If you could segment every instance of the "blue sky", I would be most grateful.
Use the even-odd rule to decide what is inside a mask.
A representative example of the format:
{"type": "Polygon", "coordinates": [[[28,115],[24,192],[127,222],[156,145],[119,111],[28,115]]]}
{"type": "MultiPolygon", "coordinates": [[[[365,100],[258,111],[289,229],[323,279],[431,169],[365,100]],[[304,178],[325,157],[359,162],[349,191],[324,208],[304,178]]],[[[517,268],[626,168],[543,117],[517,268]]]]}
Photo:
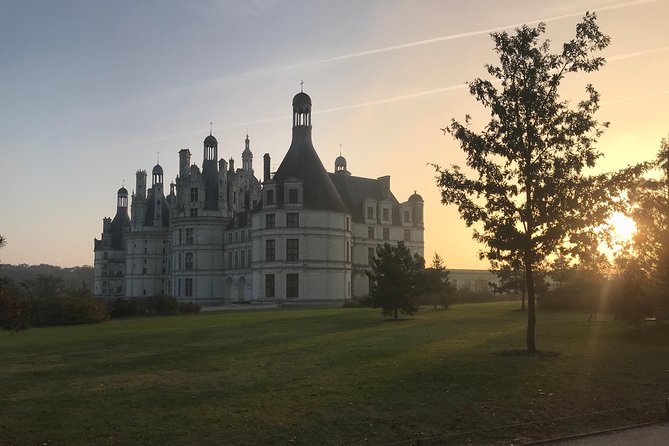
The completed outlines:
{"type": "Polygon", "coordinates": [[[477,258],[477,248],[454,209],[441,206],[429,163],[463,163],[456,143],[439,130],[451,120],[472,113],[476,125],[484,125],[486,113],[467,93],[463,83],[483,74],[483,64],[495,61],[488,30],[546,19],[549,37],[557,44],[569,38],[584,10],[599,11],[599,25],[614,41],[604,54],[610,61],[601,72],[565,82],[563,96],[579,100],[586,82],[592,82],[602,94],[603,105],[598,117],[613,124],[599,143],[605,155],[601,169],[613,169],[654,157],[661,138],[669,133],[668,108],[669,36],[666,31],[669,0],[617,1],[613,0],[563,1],[270,1],[1,1],[0,6],[0,184],[3,192],[0,210],[0,231],[9,241],[0,253],[2,263],[47,263],[69,266],[93,263],[93,238],[100,236],[102,217],[115,213],[115,192],[123,183],[132,191],[136,169],[151,169],[159,156],[168,180],[175,178],[178,149],[190,148],[194,161],[201,164],[202,140],[208,133],[210,120],[219,142],[219,156],[239,161],[246,133],[250,134],[256,172],[260,172],[262,155],[269,152],[276,168],[290,143],[290,103],[302,80],[314,103],[314,142],[324,164],[330,170],[341,146],[353,174],[371,177],[391,175],[391,187],[401,202],[416,190],[426,199],[426,258],[439,251],[450,267],[486,267],[477,258]]]}

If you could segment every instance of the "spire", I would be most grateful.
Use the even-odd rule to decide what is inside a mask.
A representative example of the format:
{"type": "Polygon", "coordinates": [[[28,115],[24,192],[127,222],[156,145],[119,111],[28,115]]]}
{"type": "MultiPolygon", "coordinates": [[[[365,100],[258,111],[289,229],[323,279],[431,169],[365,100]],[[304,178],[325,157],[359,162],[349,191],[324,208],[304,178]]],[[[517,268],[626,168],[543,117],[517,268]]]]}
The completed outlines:
{"type": "Polygon", "coordinates": [[[304,82],[302,79],[300,82],[300,89],[302,93],[303,91],[303,86],[304,82]]]}

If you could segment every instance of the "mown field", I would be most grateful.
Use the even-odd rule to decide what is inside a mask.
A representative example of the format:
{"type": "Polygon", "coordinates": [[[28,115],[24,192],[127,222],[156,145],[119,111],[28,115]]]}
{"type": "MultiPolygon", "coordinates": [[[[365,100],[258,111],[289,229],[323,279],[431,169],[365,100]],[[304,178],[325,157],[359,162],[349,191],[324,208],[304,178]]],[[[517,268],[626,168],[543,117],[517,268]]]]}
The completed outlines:
{"type": "Polygon", "coordinates": [[[561,353],[556,357],[533,358],[499,355],[500,351],[524,347],[525,313],[518,311],[518,302],[488,304],[457,305],[446,311],[422,310],[410,320],[386,323],[375,309],[317,309],[211,313],[189,316],[114,321],[98,325],[33,329],[18,334],[0,333],[0,444],[98,445],[342,444],[521,444],[539,439],[656,419],[664,414],[664,401],[669,395],[669,327],[653,325],[637,329],[615,321],[588,323],[584,314],[539,312],[537,340],[539,349],[561,353]],[[621,411],[611,409],[641,406],[621,411]]]}

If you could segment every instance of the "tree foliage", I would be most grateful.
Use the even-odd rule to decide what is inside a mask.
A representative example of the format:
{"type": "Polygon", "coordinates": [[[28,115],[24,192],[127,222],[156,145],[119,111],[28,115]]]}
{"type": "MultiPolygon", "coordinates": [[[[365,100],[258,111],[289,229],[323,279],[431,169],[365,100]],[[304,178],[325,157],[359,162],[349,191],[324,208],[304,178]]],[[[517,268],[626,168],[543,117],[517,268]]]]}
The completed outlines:
{"type": "Polygon", "coordinates": [[[439,304],[442,309],[446,309],[452,303],[455,292],[455,288],[449,279],[450,272],[446,268],[442,258],[436,253],[435,253],[430,267],[425,269],[424,286],[423,292],[430,297],[435,310],[439,304]]]}
{"type": "Polygon", "coordinates": [[[636,316],[651,316],[661,319],[669,319],[669,137],[662,139],[655,161],[651,166],[660,175],[641,179],[636,187],[630,189],[629,198],[631,205],[630,216],[634,219],[637,228],[629,251],[618,260],[623,269],[621,276],[625,289],[632,292],[640,291],[636,296],[628,295],[628,299],[635,300],[640,307],[639,311],[630,311],[629,305],[624,305],[631,321],[636,316]],[[639,281],[648,282],[644,287],[639,281]],[[646,303],[640,303],[640,299],[646,303]]]}
{"type": "Polygon", "coordinates": [[[372,263],[372,270],[368,274],[370,282],[370,297],[373,307],[382,309],[383,316],[392,316],[394,320],[398,320],[398,312],[409,315],[414,314],[418,309],[417,299],[423,287],[424,267],[424,260],[418,255],[412,256],[408,248],[401,241],[395,246],[386,243],[377,247],[375,257],[372,263]]]}
{"type": "Polygon", "coordinates": [[[456,165],[444,169],[435,164],[443,204],[455,204],[467,225],[475,228],[473,238],[485,246],[479,255],[490,261],[492,269],[513,268],[514,262],[521,261],[528,299],[527,350],[530,355],[536,354],[535,335],[535,271],[545,266],[547,259],[557,253],[578,257],[584,246],[591,247],[598,241],[592,230],[606,220],[615,204],[612,194],[627,184],[633,170],[601,175],[586,175],[585,170],[593,167],[601,154],[595,147],[596,141],[608,124],[598,122],[594,116],[599,107],[599,94],[590,83],[585,88],[586,97],[573,105],[559,96],[559,86],[567,74],[597,71],[605,64],[604,58],[593,54],[607,47],[611,39],[599,30],[595,14],[587,13],[576,29],[575,37],[562,45],[561,51],[551,52],[549,42],[539,40],[545,31],[544,23],[535,27],[521,26],[513,35],[501,32],[491,34],[499,60],[499,65],[486,65],[487,72],[495,80],[477,79],[469,83],[469,91],[491,114],[490,120],[480,132],[471,129],[471,118],[466,116],[464,124],[454,120],[443,130],[455,137],[466,156],[467,172],[456,165]]]}

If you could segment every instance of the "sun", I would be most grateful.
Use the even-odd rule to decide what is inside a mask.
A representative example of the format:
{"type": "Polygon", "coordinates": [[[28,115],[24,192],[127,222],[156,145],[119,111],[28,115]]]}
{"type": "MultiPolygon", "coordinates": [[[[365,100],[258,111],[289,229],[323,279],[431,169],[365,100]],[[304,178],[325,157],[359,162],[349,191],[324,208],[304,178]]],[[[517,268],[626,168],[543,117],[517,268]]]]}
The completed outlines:
{"type": "Polygon", "coordinates": [[[613,227],[613,236],[616,241],[621,242],[626,242],[631,241],[633,236],[636,231],[636,225],[633,219],[621,213],[616,212],[610,217],[608,221],[613,227]]]}

